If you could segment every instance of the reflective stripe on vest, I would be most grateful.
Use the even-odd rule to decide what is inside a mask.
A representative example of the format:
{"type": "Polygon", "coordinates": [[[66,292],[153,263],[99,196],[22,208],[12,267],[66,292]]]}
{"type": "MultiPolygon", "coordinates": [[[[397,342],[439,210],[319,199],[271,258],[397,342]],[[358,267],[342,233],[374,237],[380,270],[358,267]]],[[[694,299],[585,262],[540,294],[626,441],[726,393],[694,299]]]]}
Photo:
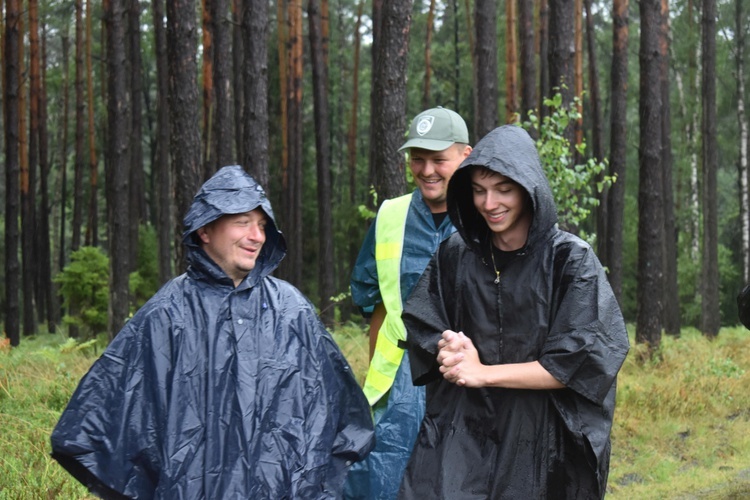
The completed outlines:
{"type": "Polygon", "coordinates": [[[401,273],[401,264],[406,220],[412,197],[412,193],[398,198],[384,201],[377,215],[375,235],[375,255],[380,293],[387,313],[378,334],[375,349],[364,384],[363,390],[370,404],[374,405],[391,387],[405,351],[397,345],[400,340],[405,340],[406,336],[405,326],[401,318],[403,306],[400,281],[401,273]]]}

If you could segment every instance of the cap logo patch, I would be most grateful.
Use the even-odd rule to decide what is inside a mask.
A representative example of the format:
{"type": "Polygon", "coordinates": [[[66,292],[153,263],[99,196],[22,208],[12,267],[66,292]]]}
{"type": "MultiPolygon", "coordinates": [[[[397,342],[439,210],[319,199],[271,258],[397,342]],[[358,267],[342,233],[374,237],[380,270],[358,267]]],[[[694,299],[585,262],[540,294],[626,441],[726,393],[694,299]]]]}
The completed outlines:
{"type": "Polygon", "coordinates": [[[435,118],[432,116],[425,116],[421,118],[417,124],[416,130],[419,135],[422,136],[426,135],[431,129],[434,123],[435,118]]]}

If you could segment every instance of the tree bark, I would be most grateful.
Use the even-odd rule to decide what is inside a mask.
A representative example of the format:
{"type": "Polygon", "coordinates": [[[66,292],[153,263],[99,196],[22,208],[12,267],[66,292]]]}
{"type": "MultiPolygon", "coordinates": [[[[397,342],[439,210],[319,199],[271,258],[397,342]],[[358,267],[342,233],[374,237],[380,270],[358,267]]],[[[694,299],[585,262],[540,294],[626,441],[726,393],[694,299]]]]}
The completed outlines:
{"type": "Polygon", "coordinates": [[[615,0],[612,9],[613,27],[613,52],[610,79],[611,83],[611,106],[610,139],[609,172],[616,180],[609,190],[607,202],[607,252],[605,262],[609,269],[609,281],[615,295],[622,306],[622,262],[624,199],[626,179],[627,133],[628,50],[629,32],[629,0],[615,0]]]}
{"type": "Polygon", "coordinates": [[[661,59],[659,49],[659,27],[661,0],[642,0],[639,4],[640,8],[641,30],[639,57],[640,65],[640,101],[639,105],[640,123],[639,178],[638,208],[639,212],[638,231],[638,260],[636,342],[648,344],[650,350],[659,347],[661,337],[663,302],[663,234],[664,222],[662,201],[663,189],[661,158],[662,139],[661,134],[661,102],[660,75],[661,59]]]}
{"type": "Polygon", "coordinates": [[[159,280],[162,284],[169,280],[172,275],[171,257],[171,215],[172,211],[171,202],[170,156],[169,151],[170,136],[169,109],[169,84],[166,31],[164,24],[164,10],[162,0],[153,0],[153,14],[156,51],[157,89],[157,150],[156,161],[153,167],[156,171],[157,195],[156,205],[157,221],[156,225],[158,241],[158,258],[159,280]]]}
{"type": "Polygon", "coordinates": [[[121,329],[128,314],[129,306],[129,274],[130,270],[129,233],[129,165],[127,152],[130,134],[130,97],[128,93],[128,81],[126,59],[126,30],[128,14],[127,0],[109,0],[109,10],[105,13],[107,21],[108,129],[108,140],[109,158],[107,178],[108,204],[108,234],[110,265],[110,308],[108,331],[111,340],[121,329]]]}
{"type": "Polygon", "coordinates": [[[717,172],[718,166],[716,124],[716,0],[703,0],[702,19],[702,128],[703,151],[702,160],[703,182],[703,244],[701,261],[703,265],[702,287],[701,332],[709,338],[717,336],[721,325],[719,297],[718,236],[717,172]]]}
{"type": "MultiPolygon", "coordinates": [[[[574,17],[575,12],[574,0],[549,0],[549,51],[548,55],[550,91],[553,95],[557,88],[562,97],[562,107],[569,108],[573,101],[574,89],[574,61],[575,47],[574,32],[575,28],[574,17]]],[[[564,132],[571,145],[574,143],[574,125],[570,123],[564,132]]]]}
{"type": "Polygon", "coordinates": [[[406,187],[403,157],[397,150],[403,142],[405,126],[406,79],[412,0],[384,0],[382,6],[381,35],[377,50],[377,61],[373,81],[373,94],[378,107],[374,109],[375,122],[371,132],[372,168],[377,169],[375,186],[379,201],[399,196],[406,191],[406,187]]]}
{"type": "Polygon", "coordinates": [[[235,159],[239,164],[245,159],[244,148],[243,118],[244,104],[243,75],[244,53],[242,20],[243,16],[243,0],[231,0],[232,12],[232,59],[233,63],[232,72],[232,81],[233,89],[232,96],[233,100],[232,104],[234,116],[234,126],[233,130],[235,143],[235,159]]]}
{"type": "Polygon", "coordinates": [[[669,95],[670,90],[669,67],[669,13],[668,0],[661,0],[660,33],[659,45],[661,58],[660,81],[662,108],[662,151],[661,155],[663,176],[664,233],[664,313],[663,322],[666,335],[680,336],[680,310],[677,265],[677,247],[678,233],[676,229],[675,220],[671,134],[671,109],[669,95]]]}
{"type": "Polygon", "coordinates": [[[476,86],[474,104],[475,121],[474,126],[474,135],[476,142],[498,126],[498,79],[497,56],[497,8],[495,0],[476,0],[475,7],[474,23],[476,32],[475,61],[476,86]]]}
{"type": "Polygon", "coordinates": [[[319,0],[308,0],[308,14],[311,58],[312,62],[317,178],[318,226],[319,249],[318,262],[318,281],[320,317],[327,326],[333,326],[334,314],[331,298],[335,292],[335,285],[332,204],[330,143],[328,89],[328,71],[323,42],[322,23],[319,0]]]}
{"type": "Polygon", "coordinates": [[[243,143],[244,151],[243,166],[267,191],[269,187],[269,164],[268,103],[267,29],[268,21],[268,3],[264,0],[252,0],[245,2],[242,16],[243,42],[245,55],[244,74],[244,114],[243,123],[244,139],[243,143]]]}
{"type": "Polygon", "coordinates": [[[739,199],[741,228],[741,255],[743,255],[742,269],[743,283],[750,283],[750,196],[749,187],[750,175],[748,169],[748,125],[745,112],[745,97],[744,64],[745,44],[746,36],[744,31],[742,2],[737,0],[735,17],[736,27],[735,31],[736,37],[736,43],[735,62],[737,69],[736,79],[737,83],[737,112],[740,135],[738,170],[739,199]]]}
{"type": "Polygon", "coordinates": [[[167,0],[167,54],[169,78],[170,143],[172,166],[171,173],[175,195],[174,230],[176,262],[175,273],[182,273],[186,268],[185,252],[182,243],[182,219],[189,209],[193,197],[201,185],[203,169],[201,162],[200,133],[198,127],[199,119],[196,51],[197,31],[194,0],[167,0]]]}
{"type": "Polygon", "coordinates": [[[127,39],[129,50],[129,64],[131,116],[130,144],[128,148],[129,162],[129,229],[130,237],[129,246],[130,256],[129,263],[131,272],[136,271],[139,242],[139,226],[146,223],[148,218],[145,195],[146,191],[142,142],[143,128],[142,124],[143,108],[143,77],[140,34],[140,0],[129,0],[127,17],[128,21],[127,39]]]}
{"type": "Polygon", "coordinates": [[[287,209],[286,219],[289,248],[288,254],[287,279],[297,287],[301,287],[303,276],[303,230],[302,207],[303,161],[303,116],[302,112],[303,80],[303,37],[302,14],[302,0],[290,0],[288,13],[289,25],[289,36],[288,40],[289,56],[288,90],[289,96],[287,112],[289,155],[287,209]]]}
{"type": "Polygon", "coordinates": [[[215,96],[215,107],[213,128],[215,140],[215,168],[217,169],[233,163],[232,136],[231,92],[230,47],[231,24],[228,18],[230,14],[229,5],[229,0],[211,0],[212,11],[211,16],[213,27],[214,46],[213,77],[215,96]]]}
{"type": "Polygon", "coordinates": [[[211,4],[214,0],[202,0],[202,31],[202,122],[204,165],[203,177],[207,179],[215,172],[216,156],[213,123],[213,114],[215,110],[215,96],[213,82],[213,67],[214,55],[212,9],[211,4]]]}
{"type": "Polygon", "coordinates": [[[506,123],[512,123],[518,120],[517,111],[518,111],[517,94],[518,91],[517,72],[518,49],[517,44],[517,27],[516,2],[512,0],[507,0],[506,3],[506,101],[506,123]]]}
{"type": "Polygon", "coordinates": [[[74,145],[75,153],[74,176],[72,236],[71,243],[71,250],[75,252],[81,245],[81,229],[83,221],[83,209],[85,204],[83,190],[83,181],[85,157],[84,136],[86,123],[84,118],[85,108],[84,85],[84,65],[85,49],[83,36],[84,32],[83,9],[82,0],[75,0],[75,17],[76,21],[75,34],[75,78],[74,82],[75,96],[75,136],[74,145]]]}
{"type": "MultiPolygon", "coordinates": [[[[584,87],[583,64],[583,0],[574,0],[575,11],[574,16],[574,42],[575,46],[574,61],[574,75],[575,85],[574,96],[579,98],[577,108],[580,115],[574,124],[575,136],[575,145],[578,146],[583,143],[583,93],[584,87]]],[[[584,160],[576,148],[575,155],[576,164],[581,164],[584,160]]]]}
{"type": "Polygon", "coordinates": [[[422,109],[427,109],[431,107],[431,76],[432,72],[431,59],[431,46],[434,28],[434,15],[436,3],[436,0],[430,0],[427,19],[425,49],[424,53],[425,61],[425,71],[423,92],[422,101],[422,109]]]}
{"type": "Polygon", "coordinates": [[[550,97],[549,55],[549,11],[548,0],[540,0],[539,5],[539,64],[540,68],[539,83],[539,101],[538,106],[540,119],[547,115],[547,110],[543,100],[550,97]]]}
{"type": "Polygon", "coordinates": [[[87,245],[98,246],[99,242],[98,235],[99,220],[98,215],[98,166],[96,150],[96,137],[92,56],[92,19],[94,15],[92,9],[92,0],[86,0],[86,65],[88,108],[89,167],[89,184],[90,188],[89,203],[89,215],[85,241],[87,245]]]}
{"type": "Polygon", "coordinates": [[[521,87],[521,122],[528,121],[529,112],[535,109],[537,105],[536,88],[535,40],[533,3],[526,0],[518,0],[519,23],[520,29],[520,53],[521,69],[520,73],[521,87]]]}
{"type": "Polygon", "coordinates": [[[19,98],[20,76],[19,46],[21,42],[21,33],[19,28],[20,8],[18,0],[6,0],[4,44],[4,118],[6,189],[5,212],[5,288],[6,292],[4,328],[6,337],[10,340],[11,346],[18,346],[20,341],[19,300],[18,293],[20,282],[20,271],[18,257],[19,233],[18,221],[19,213],[19,168],[19,123],[20,113],[19,98]]]}

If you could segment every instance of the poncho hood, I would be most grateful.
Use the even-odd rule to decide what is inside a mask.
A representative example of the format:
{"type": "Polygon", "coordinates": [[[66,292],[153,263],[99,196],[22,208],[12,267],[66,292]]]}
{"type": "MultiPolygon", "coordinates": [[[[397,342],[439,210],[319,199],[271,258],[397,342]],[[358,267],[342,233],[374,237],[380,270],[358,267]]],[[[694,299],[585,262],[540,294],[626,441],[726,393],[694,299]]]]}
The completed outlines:
{"type": "MultiPolygon", "coordinates": [[[[188,261],[193,266],[200,260],[203,264],[207,258],[201,247],[195,234],[197,230],[225,215],[245,213],[260,208],[268,218],[268,224],[265,231],[266,239],[253,271],[248,275],[253,282],[272,273],[277,267],[286,254],[286,243],[282,233],[278,230],[270,203],[262,186],[238,165],[223,167],[206,182],[195,196],[190,208],[183,221],[184,226],[183,241],[188,250],[188,261]]],[[[217,273],[224,273],[216,266],[212,266],[217,273]]]]}
{"type": "Polygon", "coordinates": [[[539,240],[544,238],[557,222],[557,214],[552,192],[541,164],[535,144],[527,132],[518,126],[506,125],[497,128],[480,140],[471,153],[461,164],[449,183],[447,196],[448,212],[452,222],[468,246],[478,252],[482,243],[487,241],[489,229],[486,223],[473,204],[471,177],[472,170],[477,167],[484,167],[511,179],[523,187],[529,195],[533,206],[533,221],[530,228],[526,248],[531,247],[539,240]]]}

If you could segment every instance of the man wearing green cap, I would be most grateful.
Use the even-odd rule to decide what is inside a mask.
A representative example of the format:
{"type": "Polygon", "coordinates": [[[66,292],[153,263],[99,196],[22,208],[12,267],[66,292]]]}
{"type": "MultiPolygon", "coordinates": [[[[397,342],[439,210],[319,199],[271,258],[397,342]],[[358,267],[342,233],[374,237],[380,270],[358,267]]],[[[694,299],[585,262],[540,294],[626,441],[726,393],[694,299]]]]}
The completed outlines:
{"type": "Polygon", "coordinates": [[[353,301],[366,313],[371,313],[369,334],[371,362],[363,389],[373,410],[376,427],[376,447],[366,461],[355,465],[350,472],[345,493],[347,499],[394,499],[424,414],[424,389],[412,386],[408,356],[404,356],[405,330],[401,317],[402,307],[440,243],[456,230],[447,216],[446,194],[449,180],[462,161],[471,151],[466,124],[459,114],[439,106],[419,113],[411,123],[406,141],[399,150],[408,151],[409,165],[418,189],[404,196],[384,201],[363,243],[352,274],[351,285],[353,301]]]}

